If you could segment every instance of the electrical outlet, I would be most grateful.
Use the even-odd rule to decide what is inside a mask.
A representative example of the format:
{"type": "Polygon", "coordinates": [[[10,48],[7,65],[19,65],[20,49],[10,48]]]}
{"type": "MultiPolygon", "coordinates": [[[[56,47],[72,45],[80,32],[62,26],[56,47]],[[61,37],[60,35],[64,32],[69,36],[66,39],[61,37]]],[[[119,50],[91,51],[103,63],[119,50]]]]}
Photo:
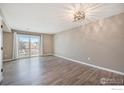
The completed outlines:
{"type": "Polygon", "coordinates": [[[90,60],[90,57],[88,57],[88,60],[90,60]]]}
{"type": "Polygon", "coordinates": [[[6,53],[5,56],[6,57],[7,57],[6,53]]]}

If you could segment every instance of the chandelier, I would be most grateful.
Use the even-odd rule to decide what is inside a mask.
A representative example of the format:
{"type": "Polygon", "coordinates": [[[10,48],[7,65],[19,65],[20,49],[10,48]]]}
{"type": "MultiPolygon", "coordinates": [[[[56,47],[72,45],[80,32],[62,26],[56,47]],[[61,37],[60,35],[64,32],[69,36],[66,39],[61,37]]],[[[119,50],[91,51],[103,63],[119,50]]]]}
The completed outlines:
{"type": "Polygon", "coordinates": [[[80,5],[80,9],[78,9],[78,10],[74,12],[73,17],[73,22],[75,22],[80,21],[80,22],[84,20],[85,18],[85,13],[81,8],[81,3],[80,5]]]}

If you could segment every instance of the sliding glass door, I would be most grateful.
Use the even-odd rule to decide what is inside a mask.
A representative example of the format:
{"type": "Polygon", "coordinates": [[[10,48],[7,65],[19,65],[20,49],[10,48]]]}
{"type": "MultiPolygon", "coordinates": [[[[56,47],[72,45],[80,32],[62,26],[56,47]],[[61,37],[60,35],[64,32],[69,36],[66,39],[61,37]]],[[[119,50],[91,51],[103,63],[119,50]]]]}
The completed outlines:
{"type": "Polygon", "coordinates": [[[18,55],[19,59],[21,57],[28,57],[30,53],[29,52],[30,48],[29,50],[30,46],[29,45],[30,41],[29,43],[30,39],[28,35],[18,35],[18,55]]]}
{"type": "Polygon", "coordinates": [[[19,34],[18,34],[18,58],[23,57],[37,56],[40,54],[40,36],[27,35],[19,34]]]}
{"type": "Polygon", "coordinates": [[[40,37],[38,36],[31,36],[30,41],[30,55],[33,56],[38,56],[40,52],[39,53],[40,49],[40,37]]]}

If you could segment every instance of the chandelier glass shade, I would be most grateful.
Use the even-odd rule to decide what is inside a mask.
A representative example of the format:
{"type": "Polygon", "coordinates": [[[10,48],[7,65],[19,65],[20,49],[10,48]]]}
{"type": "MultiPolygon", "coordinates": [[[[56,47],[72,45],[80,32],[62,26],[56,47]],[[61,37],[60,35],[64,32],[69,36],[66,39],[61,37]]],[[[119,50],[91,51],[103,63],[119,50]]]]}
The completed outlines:
{"type": "Polygon", "coordinates": [[[81,8],[81,3],[80,5],[80,9],[78,9],[78,10],[74,12],[73,17],[73,22],[75,22],[80,21],[80,22],[84,20],[85,18],[85,13],[81,8]]]}
{"type": "Polygon", "coordinates": [[[85,15],[84,11],[78,11],[76,12],[75,12],[73,16],[74,16],[73,22],[74,21],[75,22],[84,20],[85,19],[85,15]]]}

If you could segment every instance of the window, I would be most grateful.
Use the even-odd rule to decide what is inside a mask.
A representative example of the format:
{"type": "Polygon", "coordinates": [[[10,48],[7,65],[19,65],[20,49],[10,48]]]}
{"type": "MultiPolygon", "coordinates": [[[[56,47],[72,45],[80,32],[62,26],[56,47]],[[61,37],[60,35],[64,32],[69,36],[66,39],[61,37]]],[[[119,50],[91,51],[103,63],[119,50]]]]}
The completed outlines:
{"type": "Polygon", "coordinates": [[[40,36],[27,35],[19,34],[18,35],[18,55],[19,59],[21,57],[37,56],[40,54],[40,36]]]}

